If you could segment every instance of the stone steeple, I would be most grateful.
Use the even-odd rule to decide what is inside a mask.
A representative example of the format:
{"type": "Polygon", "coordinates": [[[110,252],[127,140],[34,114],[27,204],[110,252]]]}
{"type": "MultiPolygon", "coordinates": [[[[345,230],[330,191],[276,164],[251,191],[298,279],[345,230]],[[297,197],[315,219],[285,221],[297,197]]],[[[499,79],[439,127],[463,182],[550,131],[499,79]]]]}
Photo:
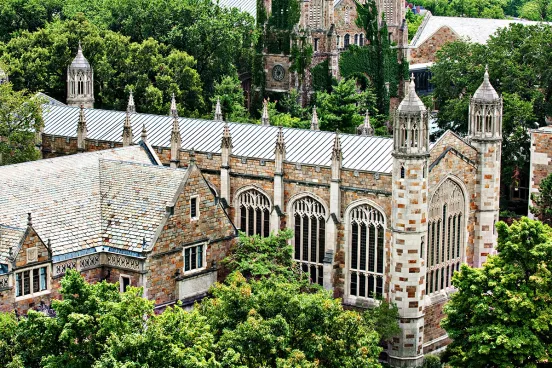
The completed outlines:
{"type": "Polygon", "coordinates": [[[363,124],[359,125],[357,129],[357,134],[363,136],[373,136],[374,134],[374,130],[371,126],[370,121],[369,112],[367,109],[365,116],[365,118],[363,124]]]}
{"type": "Polygon", "coordinates": [[[87,129],[85,116],[84,107],[85,106],[81,105],[79,115],[79,119],[77,129],[77,147],[78,151],[82,152],[85,151],[86,147],[87,129]]]}
{"type": "Polygon", "coordinates": [[[496,253],[494,246],[498,240],[494,230],[499,214],[501,159],[503,100],[490,83],[488,69],[486,67],[482,83],[471,99],[469,111],[468,138],[470,142],[478,151],[477,183],[475,187],[476,193],[477,210],[475,211],[474,238],[474,267],[480,267],[487,261],[487,256],[496,253]]]}
{"type": "Polygon", "coordinates": [[[270,121],[268,111],[268,103],[266,99],[265,99],[263,103],[263,108],[261,120],[261,125],[266,126],[270,126],[270,121]]]}
{"type": "Polygon", "coordinates": [[[319,123],[316,108],[314,105],[312,114],[310,130],[317,131],[319,131],[319,123]]]}
{"type": "MultiPolygon", "coordinates": [[[[181,137],[179,124],[179,120],[177,114],[173,114],[173,119],[171,135],[171,141],[170,146],[171,150],[171,154],[170,167],[174,168],[178,167],[179,163],[180,163],[179,154],[181,147],[181,137]]],[[[172,107],[171,112],[172,114],[172,107]]],[[[174,96],[173,99],[174,102],[174,96]]]]}
{"type": "Polygon", "coordinates": [[[178,114],[176,102],[175,95],[173,92],[172,96],[170,110],[170,116],[174,118],[178,118],[178,114]]]}
{"type": "Polygon", "coordinates": [[[126,114],[124,123],[122,136],[123,144],[124,147],[129,146],[132,144],[133,140],[133,136],[131,124],[130,113],[131,112],[127,111],[126,114]]]}
{"type": "Polygon", "coordinates": [[[217,101],[215,111],[214,120],[217,121],[223,121],[223,117],[221,108],[220,99],[221,98],[217,98],[217,101]]]}
{"type": "Polygon", "coordinates": [[[429,152],[429,115],[425,106],[415,92],[414,78],[411,79],[406,96],[399,106],[395,114],[392,182],[391,225],[392,236],[391,255],[391,287],[389,299],[398,306],[400,333],[389,346],[389,362],[392,366],[411,367],[419,366],[423,362],[424,324],[425,316],[426,264],[423,257],[426,251],[429,211],[429,184],[427,176],[429,152]]]}
{"type": "Polygon", "coordinates": [[[129,97],[127,107],[127,111],[129,111],[131,113],[136,113],[136,109],[134,101],[132,89],[129,94],[129,97]]]}
{"type": "Polygon", "coordinates": [[[93,78],[93,70],[89,62],[84,56],[80,42],[79,43],[77,55],[67,69],[67,105],[78,107],[83,104],[85,108],[93,108],[94,101],[93,78]]]}

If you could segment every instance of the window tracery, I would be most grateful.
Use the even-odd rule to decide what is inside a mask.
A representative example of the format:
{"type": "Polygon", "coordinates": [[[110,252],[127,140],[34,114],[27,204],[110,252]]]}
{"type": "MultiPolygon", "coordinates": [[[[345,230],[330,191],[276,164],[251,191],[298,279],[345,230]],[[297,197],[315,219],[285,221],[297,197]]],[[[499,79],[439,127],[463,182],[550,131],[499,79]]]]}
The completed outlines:
{"type": "Polygon", "coordinates": [[[311,197],[304,197],[293,202],[293,225],[295,232],[293,241],[294,253],[294,259],[300,263],[303,271],[308,272],[312,283],[323,284],[323,262],[325,251],[325,234],[326,210],[320,202],[311,197]]]}
{"type": "Polygon", "coordinates": [[[384,216],[379,210],[367,204],[356,207],[351,210],[349,228],[350,236],[349,245],[349,291],[351,296],[364,297],[370,298],[383,296],[384,256],[385,227],[384,216]]]}
{"type": "Polygon", "coordinates": [[[465,198],[462,190],[459,185],[450,179],[447,179],[437,190],[431,200],[429,212],[428,233],[428,247],[426,257],[427,270],[426,287],[426,294],[430,294],[447,288],[452,286],[452,276],[454,272],[459,270],[462,260],[464,236],[465,202],[465,198]]]}
{"type": "Polygon", "coordinates": [[[255,189],[249,189],[239,194],[237,201],[239,214],[238,219],[239,223],[237,227],[248,235],[260,235],[266,238],[270,233],[270,202],[267,196],[255,189]]]}

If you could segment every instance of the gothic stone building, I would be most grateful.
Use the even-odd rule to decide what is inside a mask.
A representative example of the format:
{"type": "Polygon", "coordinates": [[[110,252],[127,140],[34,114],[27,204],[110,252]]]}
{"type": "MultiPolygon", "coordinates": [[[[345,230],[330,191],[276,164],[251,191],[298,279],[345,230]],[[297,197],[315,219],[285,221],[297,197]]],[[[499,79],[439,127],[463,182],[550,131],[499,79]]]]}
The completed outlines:
{"type": "MultiPolygon", "coordinates": [[[[357,12],[354,0],[308,0],[300,2],[300,19],[296,29],[305,31],[308,35],[308,42],[312,45],[314,53],[311,68],[323,61],[328,59],[330,71],[333,77],[339,78],[339,55],[352,44],[363,46],[365,42],[364,30],[356,25],[357,12]]],[[[265,54],[264,62],[266,77],[266,90],[270,92],[286,92],[293,88],[298,88],[298,81],[295,74],[289,71],[291,64],[290,56],[283,53],[269,53],[268,49],[265,54]]],[[[408,43],[408,30],[404,22],[406,8],[404,0],[376,0],[377,7],[380,17],[384,14],[388,26],[390,39],[398,45],[399,55],[406,56],[405,47],[408,43]]],[[[282,10],[273,7],[273,0],[265,0],[264,5],[268,14],[282,10]]],[[[306,85],[310,85],[308,71],[306,85]]],[[[361,0],[360,4],[366,1],[361,0]]]]}
{"type": "Polygon", "coordinates": [[[272,127],[267,113],[261,125],[235,124],[222,121],[219,108],[213,121],[179,118],[174,104],[168,117],[136,113],[132,97],[127,112],[72,107],[53,101],[44,107],[45,127],[40,136],[43,161],[2,168],[2,202],[10,205],[0,215],[3,225],[2,308],[29,308],[24,303],[36,303],[55,295],[59,277],[67,267],[77,268],[92,280],[105,279],[144,286],[146,295],[161,306],[203,291],[215,279],[213,262],[221,260],[234,234],[233,226],[247,233],[265,236],[282,228],[294,229],[294,257],[314,281],[333,291],[346,305],[362,308],[373,306],[379,296],[399,305],[401,333],[388,348],[389,362],[396,366],[416,366],[426,354],[442,350],[450,340],[440,325],[443,305],[452,291],[451,278],[462,262],[479,268],[495,250],[499,200],[502,101],[486,77],[471,100],[469,135],[465,140],[448,131],[435,142],[429,143],[428,114],[411,81],[407,95],[395,113],[394,138],[372,137],[368,117],[356,136],[319,131],[315,120],[311,130],[272,127]],[[206,262],[197,274],[187,269],[201,252],[206,262]],[[29,190],[35,198],[51,198],[41,204],[29,200],[29,190]],[[25,228],[25,215],[29,212],[34,215],[25,228]],[[73,187],[69,179],[86,182],[73,187]],[[41,179],[52,169],[49,181],[41,179]],[[127,223],[136,217],[138,226],[127,223]],[[199,208],[192,211],[194,197],[199,208]],[[78,228],[84,222],[92,228],[78,228]]]}
{"type": "Polygon", "coordinates": [[[210,286],[217,278],[217,264],[225,257],[236,235],[236,230],[200,170],[191,162],[183,169],[163,167],[153,148],[143,141],[136,145],[0,167],[0,308],[0,312],[14,310],[21,314],[32,308],[45,308],[53,298],[59,298],[60,279],[70,269],[78,270],[90,282],[105,280],[119,283],[122,291],[129,285],[144,287],[144,296],[154,301],[159,309],[178,300],[191,301],[204,296],[210,286]]]}

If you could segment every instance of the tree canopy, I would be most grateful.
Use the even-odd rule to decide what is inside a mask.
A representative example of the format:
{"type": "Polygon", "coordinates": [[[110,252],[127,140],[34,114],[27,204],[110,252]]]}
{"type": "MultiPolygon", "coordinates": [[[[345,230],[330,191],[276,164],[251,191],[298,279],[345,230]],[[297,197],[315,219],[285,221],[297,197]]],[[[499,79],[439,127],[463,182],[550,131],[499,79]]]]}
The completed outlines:
{"type": "Polygon", "coordinates": [[[40,158],[39,151],[35,149],[36,137],[36,133],[42,128],[43,124],[41,105],[44,101],[39,96],[30,96],[23,91],[13,91],[11,83],[0,84],[0,165],[13,164],[33,160],[40,158]]]}
{"type": "Polygon", "coordinates": [[[441,323],[452,340],[446,354],[452,367],[536,367],[537,363],[550,361],[550,354],[552,322],[552,306],[550,302],[552,286],[552,279],[549,267],[552,263],[552,229],[538,221],[522,218],[519,222],[515,222],[509,227],[503,222],[497,223],[498,239],[498,255],[489,257],[483,268],[473,268],[463,265],[460,272],[453,277],[453,284],[457,289],[444,309],[447,316],[441,323]]]}

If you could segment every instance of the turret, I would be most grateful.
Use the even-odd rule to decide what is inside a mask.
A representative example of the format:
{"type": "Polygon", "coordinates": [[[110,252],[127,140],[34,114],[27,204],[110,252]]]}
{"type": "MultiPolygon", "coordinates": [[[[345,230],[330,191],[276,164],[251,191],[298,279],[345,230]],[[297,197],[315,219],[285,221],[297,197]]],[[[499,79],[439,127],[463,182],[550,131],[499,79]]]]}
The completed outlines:
{"type": "Polygon", "coordinates": [[[78,107],[82,105],[86,108],[93,108],[94,101],[93,78],[93,70],[89,62],[84,56],[80,42],[79,43],[77,55],[67,69],[67,105],[78,107]]]}

